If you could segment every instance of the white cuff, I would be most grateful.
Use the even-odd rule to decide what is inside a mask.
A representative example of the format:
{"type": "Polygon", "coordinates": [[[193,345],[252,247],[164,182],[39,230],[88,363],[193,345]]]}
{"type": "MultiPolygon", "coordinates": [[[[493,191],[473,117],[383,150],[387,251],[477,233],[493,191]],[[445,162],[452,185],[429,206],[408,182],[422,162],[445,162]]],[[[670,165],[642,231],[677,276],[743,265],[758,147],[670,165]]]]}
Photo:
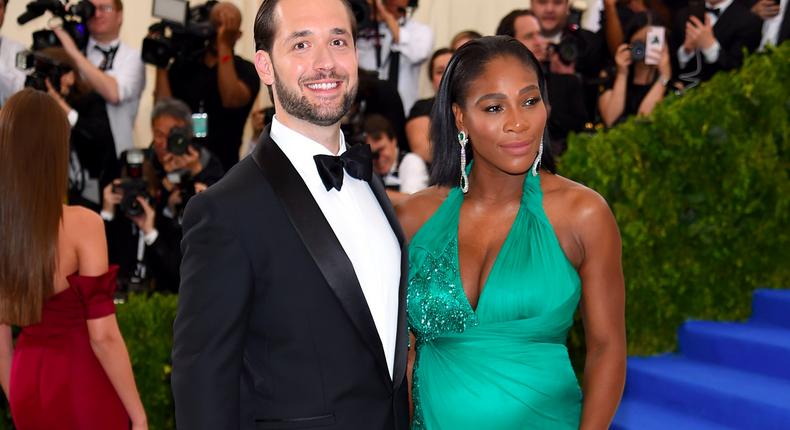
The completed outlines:
{"type": "Polygon", "coordinates": [[[685,68],[685,67],[688,63],[694,56],[693,52],[689,54],[685,50],[683,46],[682,46],[678,48],[677,56],[680,68],[685,68]]]}
{"type": "Polygon", "coordinates": [[[68,120],[71,127],[74,127],[78,121],[79,115],[77,111],[73,109],[71,109],[67,115],[68,120]]]}
{"type": "Polygon", "coordinates": [[[706,63],[715,63],[718,59],[720,54],[721,46],[718,41],[714,39],[714,44],[709,47],[709,48],[702,50],[703,55],[706,63]]]}
{"type": "Polygon", "coordinates": [[[157,240],[158,236],[159,235],[158,230],[154,229],[149,233],[144,235],[143,239],[145,243],[146,246],[150,246],[157,240]]]}
{"type": "Polygon", "coordinates": [[[104,220],[108,222],[112,222],[114,219],[114,213],[106,211],[107,210],[102,210],[100,213],[100,215],[104,220]]]}

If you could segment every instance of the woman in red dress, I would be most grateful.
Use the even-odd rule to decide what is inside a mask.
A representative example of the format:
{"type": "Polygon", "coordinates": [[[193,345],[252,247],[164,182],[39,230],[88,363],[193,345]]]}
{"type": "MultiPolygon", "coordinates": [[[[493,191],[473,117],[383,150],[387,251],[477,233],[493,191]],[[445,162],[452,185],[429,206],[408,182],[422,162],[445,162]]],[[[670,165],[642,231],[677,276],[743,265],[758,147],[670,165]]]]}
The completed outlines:
{"type": "Polygon", "coordinates": [[[131,422],[133,430],[147,429],[146,417],[136,387],[128,354],[115,317],[113,299],[116,268],[109,268],[103,222],[98,215],[83,208],[63,205],[67,187],[69,126],[65,115],[53,98],[42,92],[26,89],[10,98],[0,112],[0,274],[0,382],[8,400],[16,428],[20,430],[58,429],[71,430],[128,430],[131,422]],[[22,326],[14,349],[10,325],[22,326]]]}

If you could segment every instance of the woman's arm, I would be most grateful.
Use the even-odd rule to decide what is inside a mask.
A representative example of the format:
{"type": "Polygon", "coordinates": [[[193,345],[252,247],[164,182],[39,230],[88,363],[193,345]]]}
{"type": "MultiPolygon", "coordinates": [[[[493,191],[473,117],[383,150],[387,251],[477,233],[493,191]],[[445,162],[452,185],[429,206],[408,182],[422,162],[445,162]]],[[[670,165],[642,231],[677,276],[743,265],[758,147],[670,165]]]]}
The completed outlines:
{"type": "Polygon", "coordinates": [[[9,388],[11,367],[13,355],[13,347],[11,327],[6,324],[0,324],[0,383],[7,399],[9,398],[9,388]]]}
{"type": "Polygon", "coordinates": [[[427,116],[419,116],[409,120],[406,124],[406,132],[409,146],[412,152],[420,156],[426,163],[430,163],[432,159],[432,153],[429,135],[430,131],[430,118],[427,116]]]}
{"type": "Polygon", "coordinates": [[[628,75],[628,68],[631,64],[630,49],[628,45],[622,44],[618,49],[615,57],[615,61],[617,65],[617,70],[613,88],[604,92],[599,98],[598,102],[601,117],[608,128],[624,113],[628,75]]]}
{"type": "MultiPolygon", "coordinates": [[[[105,316],[87,321],[90,344],[93,351],[122,402],[132,421],[134,429],[147,429],[147,419],[136,386],[128,353],[114,314],[105,316]]],[[[79,260],[79,274],[87,276],[96,276],[106,273],[108,269],[107,247],[104,229],[103,221],[98,215],[86,209],[79,209],[82,213],[76,223],[80,238],[77,252],[79,260]]]]}
{"type": "Polygon", "coordinates": [[[596,194],[590,193],[574,222],[574,228],[583,251],[583,258],[579,270],[583,288],[581,309],[585,332],[587,352],[584,371],[583,386],[584,398],[580,430],[608,429],[620,402],[624,387],[626,364],[625,300],[624,283],[621,260],[621,241],[615,219],[604,200],[596,194]]]}
{"type": "Polygon", "coordinates": [[[657,104],[664,99],[666,91],[666,85],[670,80],[672,75],[670,61],[667,47],[665,46],[661,53],[661,56],[658,68],[659,74],[659,78],[653,85],[640,104],[638,114],[641,115],[650,115],[657,104]]]}

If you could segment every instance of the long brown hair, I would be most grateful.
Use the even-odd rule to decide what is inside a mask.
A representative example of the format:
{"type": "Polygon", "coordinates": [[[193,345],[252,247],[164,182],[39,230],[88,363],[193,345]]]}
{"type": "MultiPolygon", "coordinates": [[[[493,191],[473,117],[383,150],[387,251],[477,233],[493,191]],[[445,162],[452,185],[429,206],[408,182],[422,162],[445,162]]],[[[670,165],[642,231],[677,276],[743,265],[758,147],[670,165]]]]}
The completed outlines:
{"type": "Polygon", "coordinates": [[[53,292],[53,283],[57,262],[58,233],[63,211],[62,207],[67,190],[68,172],[68,141],[70,128],[65,114],[55,100],[46,93],[27,88],[12,96],[0,111],[0,322],[23,326],[40,321],[44,302],[53,292]]]}

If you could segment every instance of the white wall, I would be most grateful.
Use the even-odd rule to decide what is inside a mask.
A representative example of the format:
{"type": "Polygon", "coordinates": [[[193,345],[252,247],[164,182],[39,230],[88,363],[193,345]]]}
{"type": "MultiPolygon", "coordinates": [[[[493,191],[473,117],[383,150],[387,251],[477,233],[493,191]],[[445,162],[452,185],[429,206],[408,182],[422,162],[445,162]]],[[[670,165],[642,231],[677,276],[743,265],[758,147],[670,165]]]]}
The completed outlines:
{"type": "MultiPolygon", "coordinates": [[[[500,19],[512,9],[529,7],[529,0],[421,0],[420,5],[413,18],[429,25],[434,29],[436,47],[446,46],[457,32],[468,29],[476,30],[484,34],[493,34],[500,19]]],[[[148,26],[157,21],[151,17],[152,0],[124,0],[124,22],[120,39],[139,50],[146,34],[148,26]]],[[[31,43],[32,32],[44,28],[47,21],[47,15],[21,26],[16,23],[16,17],[24,11],[28,0],[9,0],[5,22],[1,31],[3,35],[27,45],[31,43]]],[[[147,146],[151,139],[149,120],[153,97],[154,68],[147,65],[147,84],[142,97],[135,130],[135,145],[140,146],[147,146]]],[[[228,0],[237,5],[242,11],[242,27],[243,35],[236,48],[237,54],[251,60],[254,54],[253,31],[254,19],[260,0],[228,0]]],[[[263,86],[257,103],[263,106],[269,104],[268,96],[263,86]]],[[[421,86],[422,95],[426,96],[430,94],[426,76],[421,86]]],[[[192,4],[204,3],[199,0],[192,4]]]]}

